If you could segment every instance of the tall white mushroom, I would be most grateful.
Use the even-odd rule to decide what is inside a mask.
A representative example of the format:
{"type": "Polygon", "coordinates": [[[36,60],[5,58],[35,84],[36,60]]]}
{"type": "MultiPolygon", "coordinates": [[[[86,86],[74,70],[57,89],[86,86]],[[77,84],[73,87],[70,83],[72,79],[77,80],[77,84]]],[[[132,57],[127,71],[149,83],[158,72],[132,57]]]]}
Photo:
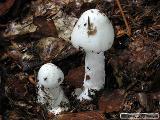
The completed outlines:
{"type": "Polygon", "coordinates": [[[91,9],[86,11],[81,15],[81,16],[75,26],[71,35],[71,41],[74,47],[84,49],[86,53],[85,62],[85,72],[84,85],[83,83],[84,89],[80,96],[78,97],[80,100],[85,99],[91,100],[90,96],[89,98],[90,93],[92,95],[94,95],[93,89],[97,91],[103,88],[105,83],[105,60],[104,51],[108,50],[112,46],[114,39],[114,30],[112,25],[110,21],[107,16],[103,13],[96,9],[91,9]]]}
{"type": "Polygon", "coordinates": [[[62,89],[60,86],[61,83],[63,82],[64,76],[63,72],[55,65],[51,63],[47,63],[40,67],[37,78],[38,80],[38,85],[37,83],[38,91],[38,102],[42,104],[45,104],[47,109],[51,112],[55,114],[57,114],[64,110],[66,110],[62,107],[60,107],[60,105],[62,102],[66,103],[69,101],[66,98],[62,89]]]}

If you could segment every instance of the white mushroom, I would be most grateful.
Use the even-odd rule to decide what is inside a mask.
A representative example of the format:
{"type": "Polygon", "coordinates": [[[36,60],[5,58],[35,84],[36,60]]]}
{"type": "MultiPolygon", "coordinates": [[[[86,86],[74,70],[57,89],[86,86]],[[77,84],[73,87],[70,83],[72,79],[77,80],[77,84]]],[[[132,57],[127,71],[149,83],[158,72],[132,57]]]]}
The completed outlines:
{"type": "Polygon", "coordinates": [[[37,80],[38,78],[38,86],[37,84],[38,90],[38,102],[42,104],[45,104],[47,109],[51,112],[55,114],[57,114],[64,110],[66,110],[62,107],[60,107],[60,105],[62,102],[66,103],[69,101],[66,98],[62,89],[60,86],[61,83],[63,82],[64,76],[63,72],[55,65],[51,63],[46,63],[48,64],[44,64],[39,70],[37,80]]]}
{"type": "Polygon", "coordinates": [[[76,24],[71,35],[71,41],[74,47],[82,49],[84,49],[86,53],[85,62],[85,72],[84,85],[83,83],[84,89],[80,96],[78,97],[80,100],[85,99],[91,100],[91,97],[88,95],[92,95],[96,94],[92,91],[94,90],[98,91],[104,87],[105,81],[105,60],[104,51],[108,50],[112,46],[114,39],[114,30],[112,25],[110,21],[107,16],[103,13],[96,9],[90,9],[83,13],[76,24]]]}

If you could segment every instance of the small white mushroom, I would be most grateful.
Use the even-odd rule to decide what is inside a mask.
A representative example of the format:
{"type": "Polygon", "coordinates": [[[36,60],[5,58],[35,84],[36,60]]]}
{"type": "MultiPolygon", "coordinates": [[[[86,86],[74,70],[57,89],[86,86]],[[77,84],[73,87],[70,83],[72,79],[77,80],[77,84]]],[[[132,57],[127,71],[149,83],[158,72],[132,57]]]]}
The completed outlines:
{"type": "Polygon", "coordinates": [[[105,60],[104,51],[108,50],[112,46],[114,39],[114,30],[112,25],[110,21],[107,16],[103,13],[96,9],[90,9],[83,13],[76,24],[71,35],[71,41],[74,47],[84,49],[86,53],[85,62],[85,72],[84,85],[83,83],[84,89],[80,96],[78,97],[80,100],[85,99],[91,100],[91,97],[88,95],[92,95],[96,94],[92,91],[95,90],[97,91],[103,88],[105,83],[105,60]]]}
{"type": "Polygon", "coordinates": [[[66,103],[69,101],[66,98],[62,89],[60,86],[61,83],[63,82],[64,76],[63,72],[55,65],[51,63],[47,63],[42,66],[41,67],[39,70],[37,80],[38,78],[38,85],[37,83],[38,91],[38,102],[42,104],[45,104],[47,109],[51,112],[55,114],[59,114],[60,112],[65,110],[65,107],[60,107],[61,102],[66,103]]]}

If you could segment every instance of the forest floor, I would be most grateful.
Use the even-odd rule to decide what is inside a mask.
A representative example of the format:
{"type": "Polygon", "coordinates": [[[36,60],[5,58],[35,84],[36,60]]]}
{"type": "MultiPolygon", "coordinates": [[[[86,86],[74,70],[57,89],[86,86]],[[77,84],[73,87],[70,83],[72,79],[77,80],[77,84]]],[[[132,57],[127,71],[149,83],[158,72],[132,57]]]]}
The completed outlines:
{"type": "Polygon", "coordinates": [[[156,0],[73,0],[2,0],[0,3],[0,120],[68,120],[95,120],[120,119],[120,113],[160,113],[160,39],[160,1],[156,0]],[[82,88],[84,75],[84,59],[85,55],[84,51],[75,49],[70,42],[70,36],[74,26],[81,14],[85,11],[94,8],[98,9],[106,14],[113,24],[115,32],[115,38],[114,43],[111,49],[105,52],[105,61],[106,83],[104,89],[96,93],[93,101],[79,101],[72,94],[76,88],[82,88]],[[60,114],[55,116],[47,111],[44,106],[36,102],[37,93],[36,84],[37,73],[42,64],[51,62],[60,67],[64,73],[65,79],[61,86],[70,102],[69,110],[60,114]]]}

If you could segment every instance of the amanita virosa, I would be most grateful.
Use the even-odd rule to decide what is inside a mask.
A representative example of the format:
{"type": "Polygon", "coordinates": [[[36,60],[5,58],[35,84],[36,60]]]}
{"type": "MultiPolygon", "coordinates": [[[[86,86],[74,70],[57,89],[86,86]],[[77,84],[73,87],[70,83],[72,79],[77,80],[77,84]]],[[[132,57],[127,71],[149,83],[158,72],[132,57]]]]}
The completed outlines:
{"type": "Polygon", "coordinates": [[[74,47],[79,48],[84,50],[86,54],[85,59],[85,74],[84,81],[83,85],[84,89],[83,91],[78,98],[81,100],[84,99],[91,100],[91,97],[88,95],[93,95],[95,94],[94,90],[98,91],[104,87],[105,81],[105,60],[104,51],[108,50],[112,46],[114,39],[114,30],[112,25],[110,21],[107,16],[103,13],[96,9],[91,9],[86,11],[81,15],[81,16],[75,26],[71,35],[71,41],[74,47]]]}
{"type": "Polygon", "coordinates": [[[39,70],[37,78],[38,80],[38,85],[37,83],[38,91],[38,97],[37,101],[42,104],[46,105],[47,110],[55,114],[57,114],[67,109],[65,106],[61,107],[60,104],[63,103],[68,103],[68,101],[65,96],[63,91],[60,85],[63,82],[64,76],[63,72],[55,65],[51,63],[47,63],[47,64],[42,65],[40,69],[39,70]]]}

